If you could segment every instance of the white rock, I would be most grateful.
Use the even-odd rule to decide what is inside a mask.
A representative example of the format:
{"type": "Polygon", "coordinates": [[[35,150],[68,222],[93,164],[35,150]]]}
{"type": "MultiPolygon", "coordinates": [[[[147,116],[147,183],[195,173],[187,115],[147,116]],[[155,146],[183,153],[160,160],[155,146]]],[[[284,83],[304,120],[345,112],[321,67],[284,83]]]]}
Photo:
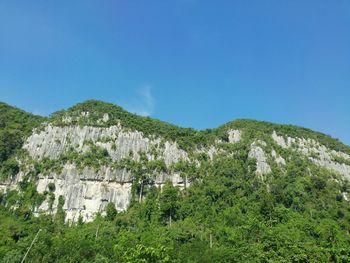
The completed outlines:
{"type": "Polygon", "coordinates": [[[312,139],[298,138],[287,137],[287,143],[282,136],[278,136],[274,130],[271,136],[276,143],[282,147],[291,149],[309,158],[311,161],[320,166],[340,174],[346,178],[350,179],[350,166],[346,164],[335,162],[332,157],[333,156],[344,158],[346,160],[350,160],[350,156],[348,154],[331,150],[326,147],[318,142],[312,139]]]}
{"type": "Polygon", "coordinates": [[[284,158],[277,154],[275,150],[273,149],[271,153],[271,155],[274,159],[277,164],[282,166],[286,165],[286,163],[284,159],[284,158]]]}
{"type": "Polygon", "coordinates": [[[260,175],[264,175],[269,173],[271,172],[271,168],[267,162],[266,156],[264,151],[261,147],[260,145],[265,145],[266,147],[266,143],[261,141],[256,141],[252,143],[250,151],[248,155],[249,158],[255,158],[256,160],[257,170],[256,168],[256,173],[260,175]]]}
{"type": "MultiPolygon", "coordinates": [[[[27,139],[23,147],[35,159],[46,157],[54,159],[62,155],[71,147],[80,152],[85,152],[91,147],[85,143],[89,141],[107,150],[113,161],[117,161],[130,156],[137,161],[141,152],[145,153],[149,160],[153,160],[152,149],[156,151],[159,158],[164,159],[166,165],[168,166],[181,160],[189,160],[186,152],[178,148],[177,143],[166,141],[162,147],[159,138],[151,137],[145,137],[142,132],[125,130],[119,125],[112,126],[107,128],[87,126],[72,126],[60,127],[47,125],[44,130],[33,134],[27,139]]],[[[86,221],[91,221],[98,212],[102,213],[109,202],[114,202],[118,211],[124,210],[128,207],[131,197],[131,188],[133,177],[131,173],[125,169],[115,170],[108,166],[102,167],[97,171],[86,167],[80,172],[73,163],[65,163],[60,174],[53,173],[48,176],[40,175],[37,184],[37,190],[41,193],[48,190],[49,183],[55,183],[55,200],[50,211],[47,199],[35,213],[57,213],[58,198],[61,194],[65,200],[64,209],[66,213],[66,221],[76,222],[80,216],[86,221]]],[[[161,186],[168,180],[172,181],[174,185],[181,187],[189,184],[181,178],[180,173],[168,174],[161,172],[153,178],[156,185],[161,186]]],[[[16,183],[24,176],[19,172],[16,183]]],[[[103,117],[103,121],[108,121],[108,114],[103,117]]],[[[88,116],[88,113],[82,113],[83,116],[88,116]]]]}
{"type": "Polygon", "coordinates": [[[228,133],[229,136],[228,139],[230,143],[235,143],[240,141],[241,139],[241,131],[239,130],[229,130],[228,133]]]}

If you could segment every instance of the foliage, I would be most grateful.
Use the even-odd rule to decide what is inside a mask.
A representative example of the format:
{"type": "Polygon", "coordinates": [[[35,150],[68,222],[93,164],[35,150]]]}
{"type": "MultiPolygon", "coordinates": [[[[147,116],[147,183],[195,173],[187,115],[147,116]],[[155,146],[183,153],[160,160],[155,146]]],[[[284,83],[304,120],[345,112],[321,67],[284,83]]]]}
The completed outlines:
{"type": "Polygon", "coordinates": [[[157,248],[152,247],[148,247],[144,245],[139,244],[135,247],[129,248],[126,252],[124,258],[125,262],[130,262],[151,263],[164,263],[171,262],[170,259],[169,255],[166,254],[166,248],[163,246],[155,247],[157,248]]]}
{"type": "Polygon", "coordinates": [[[180,148],[191,150],[195,145],[201,144],[206,142],[210,136],[210,133],[197,131],[191,128],[181,128],[177,126],[158,120],[147,117],[140,116],[126,111],[120,107],[110,103],[107,103],[95,100],[87,100],[89,101],[77,104],[67,110],[58,111],[51,116],[50,120],[53,124],[61,126],[76,124],[79,125],[88,125],[106,127],[120,123],[123,127],[132,130],[137,130],[142,132],[146,135],[151,136],[155,135],[163,138],[167,140],[177,141],[180,148]],[[109,116],[109,120],[105,122],[101,121],[106,112],[109,116]],[[64,122],[64,118],[68,116],[72,119],[70,123],[64,122]],[[82,116],[82,112],[89,112],[89,116],[82,116]]]}
{"type": "Polygon", "coordinates": [[[82,103],[79,103],[67,110],[58,111],[51,116],[50,120],[53,124],[62,126],[69,125],[86,125],[106,127],[120,123],[124,128],[141,131],[147,136],[158,136],[166,140],[176,141],[180,148],[191,152],[196,147],[206,146],[215,142],[215,140],[220,139],[224,141],[228,141],[227,132],[230,129],[239,129],[245,132],[249,136],[270,136],[274,131],[286,136],[314,139],[329,148],[334,150],[346,152],[350,155],[350,148],[340,142],[340,141],[322,133],[313,131],[309,129],[293,125],[284,125],[246,119],[239,119],[225,124],[216,129],[208,129],[200,131],[190,128],[183,128],[158,120],[147,117],[140,116],[126,111],[120,107],[113,104],[95,100],[89,100],[82,103]],[[106,122],[102,121],[103,115],[108,112],[109,118],[106,122]],[[63,121],[66,117],[70,117],[72,121],[68,122],[63,121]],[[85,112],[89,112],[89,116],[81,116],[85,112]]]}
{"type": "Polygon", "coordinates": [[[55,184],[52,182],[48,184],[48,188],[50,192],[54,192],[55,190],[55,184]]]}
{"type": "MultiPolygon", "coordinates": [[[[107,214],[105,218],[98,216],[92,223],[82,223],[70,226],[63,224],[64,212],[62,208],[64,203],[63,197],[59,197],[59,206],[56,216],[51,217],[42,215],[38,218],[26,214],[28,210],[20,208],[25,204],[17,201],[19,193],[9,193],[0,209],[0,227],[4,230],[0,239],[0,260],[11,260],[16,263],[24,253],[39,228],[43,230],[28,256],[28,262],[347,262],[350,256],[350,204],[339,195],[339,186],[345,191],[350,191],[347,183],[342,183],[336,176],[325,170],[297,158],[287,165],[285,172],[274,172],[261,181],[247,164],[246,154],[242,153],[240,160],[221,155],[204,164],[194,177],[188,169],[189,176],[196,178],[186,190],[180,191],[169,182],[165,184],[161,191],[155,187],[150,188],[144,202],[136,203],[125,212],[117,213],[113,204],[108,204],[106,208],[107,214]],[[17,202],[18,209],[13,211],[11,207],[17,202]]],[[[23,188],[28,200],[35,196],[30,194],[31,184],[22,183],[23,188]]]]}
{"type": "Polygon", "coordinates": [[[116,211],[115,204],[110,202],[109,202],[106,207],[106,219],[110,221],[113,221],[115,218],[117,214],[117,209],[116,211]]]}
{"type": "Polygon", "coordinates": [[[4,103],[0,102],[0,181],[5,180],[15,175],[18,171],[18,165],[16,160],[14,157],[15,153],[20,149],[26,137],[31,133],[33,129],[39,126],[45,119],[44,117],[33,115],[14,107],[12,107],[4,103]]]}
{"type": "Polygon", "coordinates": [[[286,136],[313,139],[323,145],[332,150],[344,152],[350,154],[350,147],[343,144],[337,139],[331,137],[331,136],[302,127],[294,125],[276,124],[268,122],[252,120],[248,119],[239,119],[227,123],[221,126],[215,130],[216,134],[223,136],[226,130],[231,129],[237,129],[245,131],[249,136],[259,138],[269,136],[275,131],[282,136],[286,136]]]}
{"type": "MultiPolygon", "coordinates": [[[[200,166],[183,160],[167,168],[163,159],[148,160],[141,152],[139,161],[135,161],[130,157],[117,164],[112,163],[107,151],[88,143],[89,150],[83,153],[71,149],[57,160],[43,158],[30,162],[30,168],[18,185],[19,190],[11,190],[0,194],[0,262],[20,262],[38,230],[43,229],[28,255],[27,262],[267,262],[350,262],[350,203],[344,199],[342,192],[350,192],[349,182],[335,174],[319,167],[294,153],[278,149],[288,162],[285,167],[272,166],[272,172],[262,179],[255,174],[255,161],[248,158],[251,143],[256,138],[261,138],[270,144],[272,131],[290,136],[312,138],[332,149],[349,153],[348,147],[329,137],[303,128],[246,120],[238,120],[213,130],[199,131],[184,129],[158,121],[128,113],[116,106],[95,101],[89,101],[53,115],[50,121],[58,125],[68,125],[61,119],[69,114],[75,124],[108,126],[120,123],[127,128],[139,130],[150,136],[155,135],[177,142],[182,147],[193,151],[190,157],[200,161],[200,166]],[[46,198],[52,208],[55,197],[55,186],[49,183],[48,191],[41,194],[36,191],[36,175],[59,170],[68,160],[78,164],[80,168],[101,166],[107,164],[114,168],[125,168],[132,172],[134,201],[127,211],[118,213],[113,202],[106,205],[106,216],[97,215],[93,222],[68,225],[64,223],[65,213],[63,196],[59,196],[56,214],[34,217],[33,213],[46,198]],[[160,189],[151,180],[156,174],[177,172],[190,181],[190,185],[181,190],[168,182],[160,189]],[[207,145],[217,139],[222,140],[216,144],[225,151],[216,155],[211,159],[200,153],[195,153],[193,149],[207,145]],[[234,145],[226,143],[228,129],[244,130],[242,140],[234,145]],[[106,112],[111,116],[107,122],[99,121],[106,112]],[[91,112],[88,118],[80,118],[82,110],[91,112]]],[[[4,175],[17,174],[19,167],[16,158],[20,145],[35,125],[26,124],[25,118],[35,118],[39,124],[43,118],[25,117],[16,110],[15,116],[4,120],[1,132],[1,170],[4,175]],[[16,120],[17,113],[19,121],[15,121],[14,128],[10,128],[12,120],[16,120]]]]}
{"type": "Polygon", "coordinates": [[[170,181],[167,181],[164,186],[163,191],[160,198],[160,212],[163,217],[169,219],[169,224],[171,224],[171,220],[175,219],[177,208],[178,210],[178,201],[180,194],[179,190],[174,187],[170,181]]]}

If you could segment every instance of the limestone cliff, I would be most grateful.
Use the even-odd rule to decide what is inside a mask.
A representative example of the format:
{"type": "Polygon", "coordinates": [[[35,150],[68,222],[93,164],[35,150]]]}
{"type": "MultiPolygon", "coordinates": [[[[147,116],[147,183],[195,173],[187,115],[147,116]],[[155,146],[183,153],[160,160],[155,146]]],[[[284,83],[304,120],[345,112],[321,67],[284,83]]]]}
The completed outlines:
{"type": "Polygon", "coordinates": [[[255,173],[261,179],[276,171],[283,173],[284,168],[291,160],[294,153],[298,156],[345,179],[350,179],[350,155],[347,147],[339,143],[333,143],[333,139],[297,128],[297,136],[293,136],[281,126],[250,121],[240,121],[231,123],[210,131],[197,131],[190,129],[184,129],[158,121],[130,114],[113,105],[93,101],[81,104],[68,110],[57,113],[37,126],[25,139],[16,158],[21,166],[17,174],[2,181],[0,190],[4,191],[18,188],[19,181],[34,180],[38,192],[46,196],[44,201],[34,209],[34,213],[56,213],[60,195],[64,198],[63,208],[66,213],[66,221],[77,221],[80,216],[85,221],[91,221],[97,213],[103,213],[107,204],[112,201],[119,211],[126,210],[132,199],[137,197],[142,200],[145,188],[152,186],[161,187],[168,180],[181,188],[189,186],[194,178],[188,178],[186,173],[179,166],[185,164],[198,168],[204,163],[223,155],[237,158],[237,153],[247,148],[247,158],[255,163],[255,173]],[[137,188],[137,194],[133,189],[137,188]]]}
{"type": "MultiPolygon", "coordinates": [[[[167,167],[181,160],[188,160],[187,153],[177,147],[176,143],[166,141],[162,144],[160,138],[148,138],[138,131],[127,131],[120,126],[113,126],[106,128],[87,126],[75,126],[57,127],[49,124],[40,131],[36,131],[24,142],[23,149],[27,150],[31,158],[39,160],[44,157],[52,159],[57,159],[69,150],[73,149],[81,154],[89,150],[89,146],[86,141],[106,150],[112,164],[130,157],[135,161],[139,161],[141,152],[146,154],[148,160],[163,159],[167,167]]],[[[61,172],[45,175],[39,174],[38,181],[38,191],[42,193],[48,190],[49,183],[55,183],[55,195],[62,195],[65,200],[64,208],[67,212],[67,220],[76,221],[80,214],[85,221],[92,219],[95,213],[104,211],[105,205],[109,202],[115,203],[118,210],[125,210],[131,199],[131,185],[133,181],[133,174],[126,169],[116,169],[107,165],[94,169],[86,167],[80,171],[74,163],[64,163],[61,172]]],[[[176,185],[183,187],[184,183],[183,179],[176,173],[169,174],[161,172],[154,177],[154,184],[161,186],[166,180],[170,180],[176,185]]],[[[38,208],[38,212],[49,210],[47,200],[38,208]]],[[[57,197],[52,207],[52,212],[56,212],[57,202],[57,197]]]]}

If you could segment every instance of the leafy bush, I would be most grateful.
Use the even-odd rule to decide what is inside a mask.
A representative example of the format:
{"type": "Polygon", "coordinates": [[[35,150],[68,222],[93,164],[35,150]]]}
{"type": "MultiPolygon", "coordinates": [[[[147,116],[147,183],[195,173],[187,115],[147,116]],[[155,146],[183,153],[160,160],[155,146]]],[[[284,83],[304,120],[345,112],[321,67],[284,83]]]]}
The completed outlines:
{"type": "Polygon", "coordinates": [[[48,185],[48,188],[50,192],[54,192],[55,190],[55,184],[52,182],[51,181],[48,185]]]}

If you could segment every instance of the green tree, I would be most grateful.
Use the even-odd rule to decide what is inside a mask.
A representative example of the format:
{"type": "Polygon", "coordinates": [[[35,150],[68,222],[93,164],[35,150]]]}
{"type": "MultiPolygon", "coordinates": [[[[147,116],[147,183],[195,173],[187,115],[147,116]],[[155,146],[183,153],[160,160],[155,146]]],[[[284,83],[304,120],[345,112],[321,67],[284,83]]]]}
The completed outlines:
{"type": "Polygon", "coordinates": [[[141,244],[139,244],[135,246],[137,247],[129,248],[125,253],[124,258],[125,262],[136,263],[164,263],[171,262],[170,257],[167,253],[166,249],[164,246],[152,247],[145,246],[141,244]]]}
{"type": "Polygon", "coordinates": [[[174,187],[170,181],[167,181],[164,186],[160,198],[160,210],[163,217],[163,218],[167,218],[169,222],[169,225],[171,225],[172,221],[174,218],[176,214],[177,208],[178,210],[178,205],[180,194],[178,189],[174,187]]]}
{"type": "Polygon", "coordinates": [[[117,214],[117,209],[116,211],[115,204],[113,202],[109,202],[106,207],[106,219],[110,221],[113,221],[115,218],[117,214]]]}

